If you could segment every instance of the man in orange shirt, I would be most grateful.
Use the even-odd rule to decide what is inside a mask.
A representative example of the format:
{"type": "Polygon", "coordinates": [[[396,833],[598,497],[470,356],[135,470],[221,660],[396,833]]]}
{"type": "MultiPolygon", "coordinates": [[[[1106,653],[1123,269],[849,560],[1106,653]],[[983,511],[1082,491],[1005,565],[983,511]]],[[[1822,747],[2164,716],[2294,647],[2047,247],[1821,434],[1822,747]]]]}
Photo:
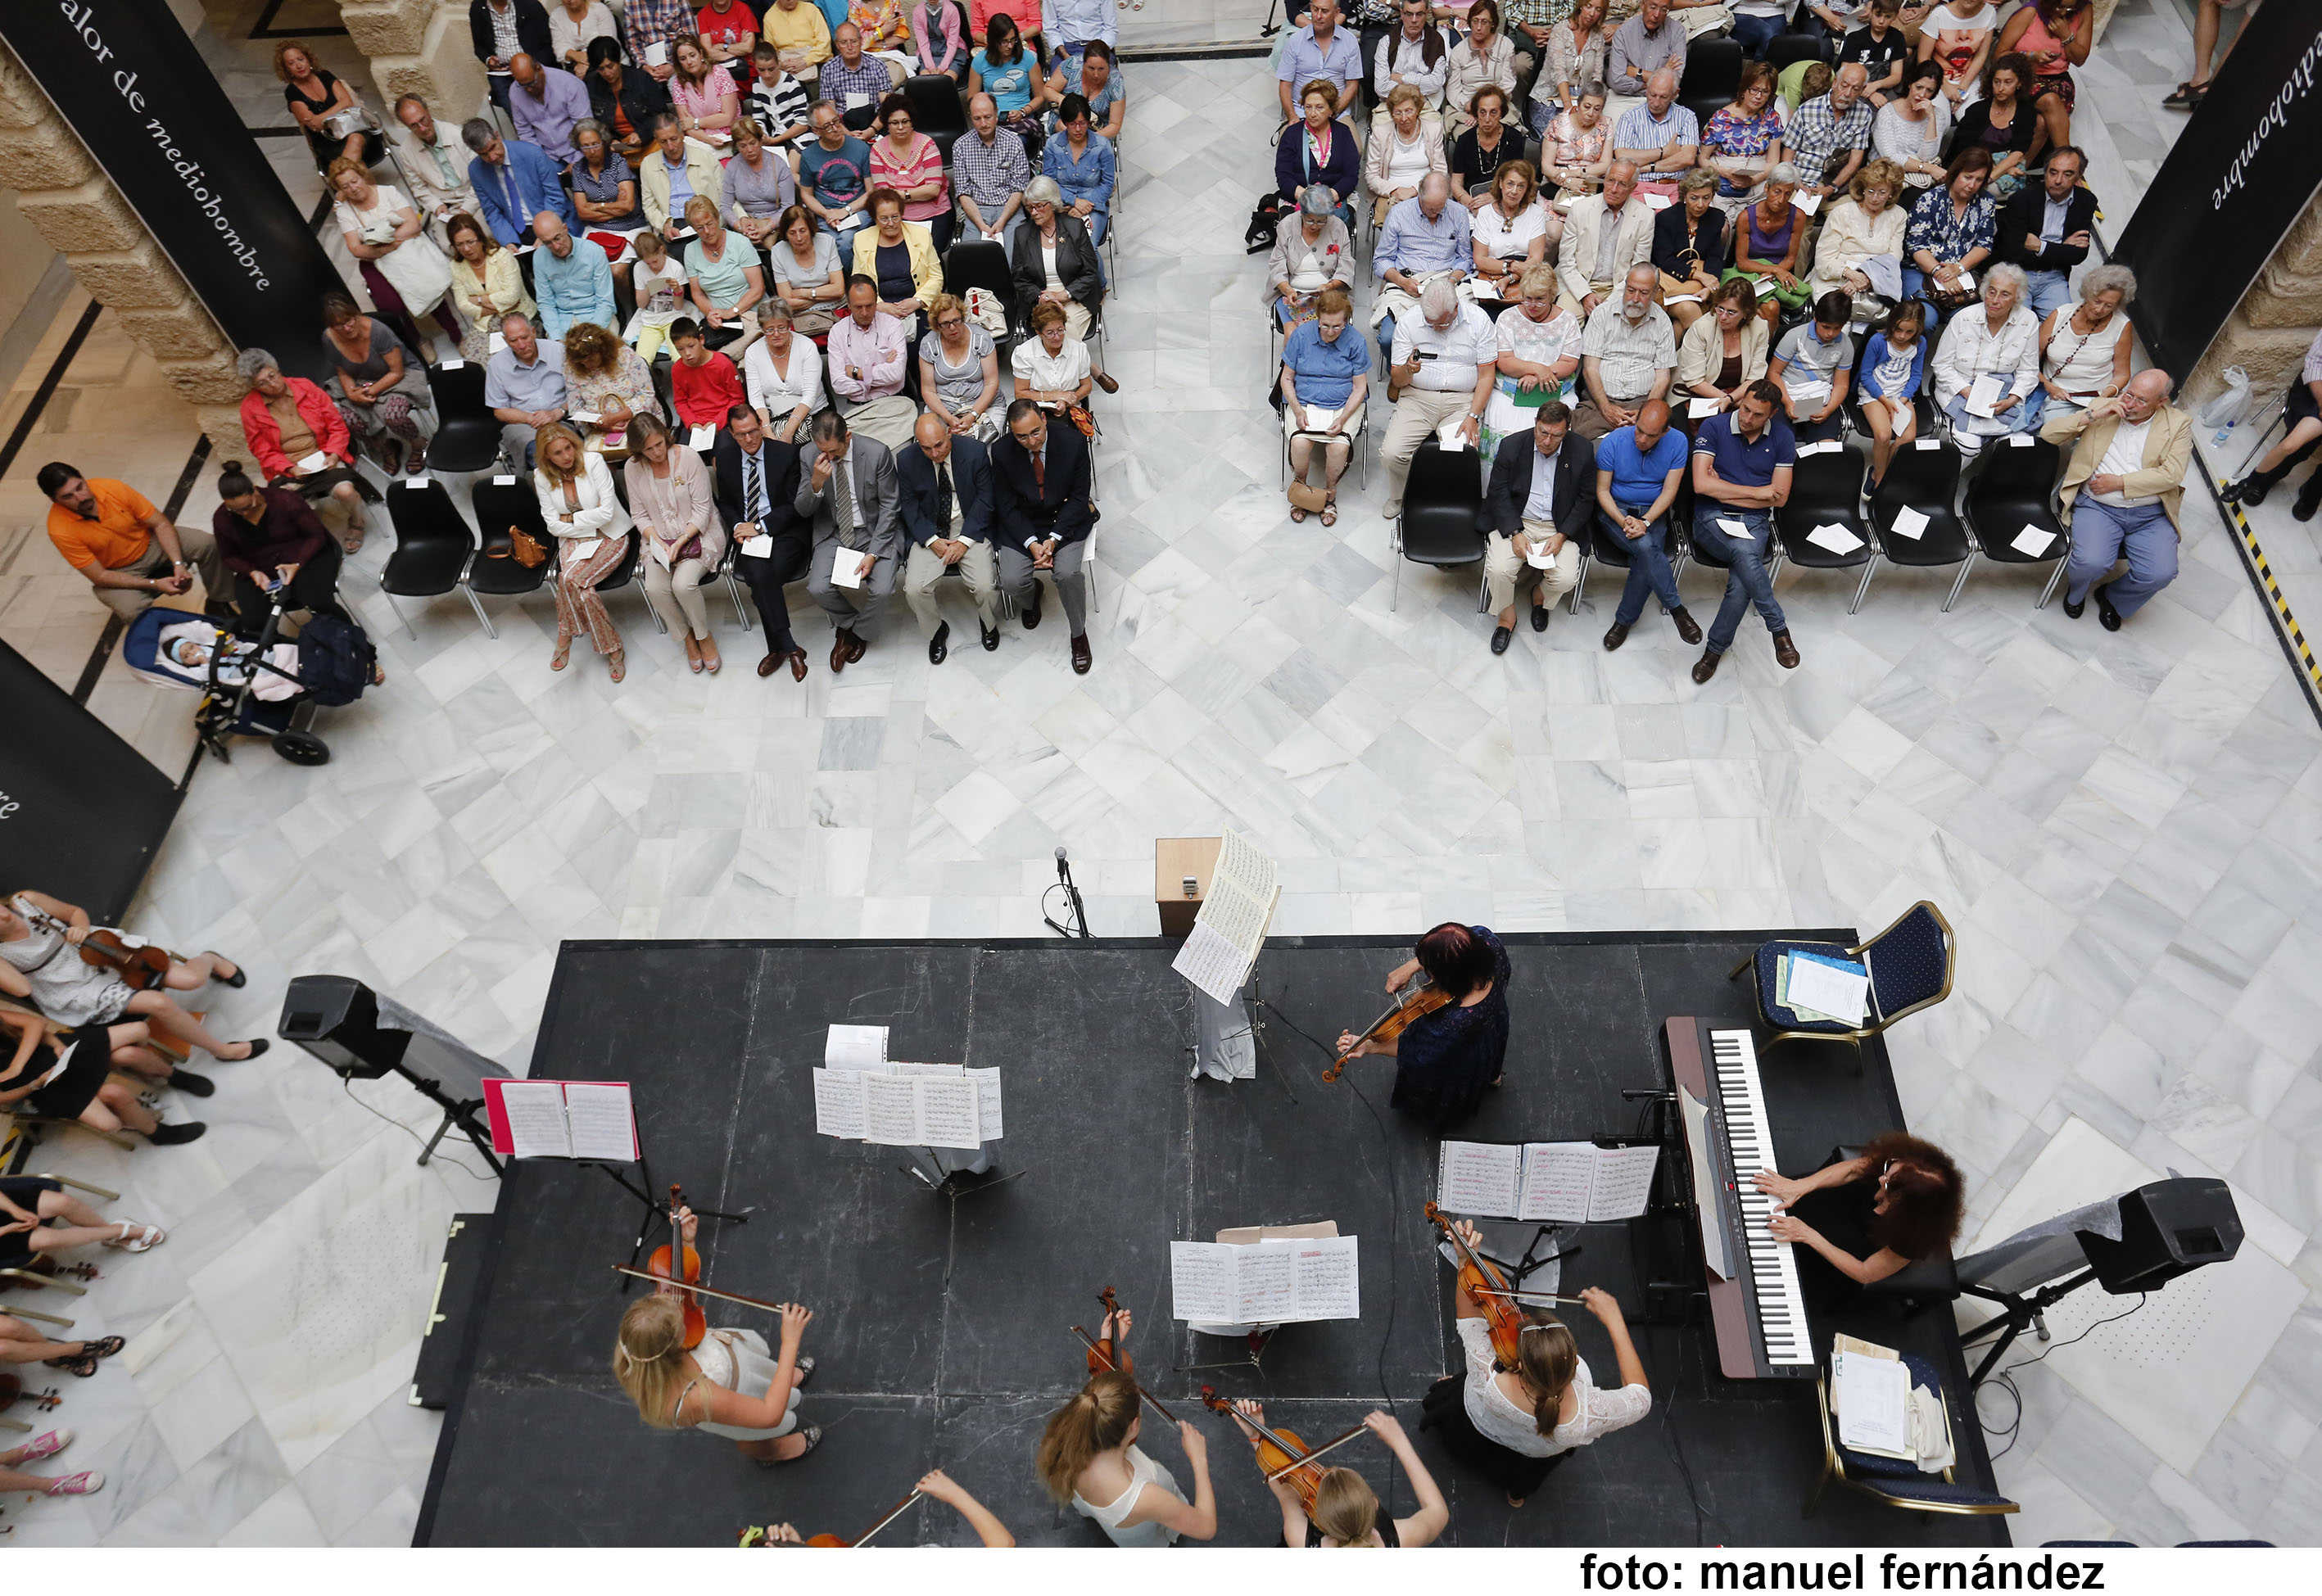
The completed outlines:
{"type": "Polygon", "coordinates": [[[37,485],[51,502],[46,531],[61,555],[90,581],[99,600],[125,621],[133,620],[163,594],[184,594],[190,586],[189,570],[199,570],[209,605],[224,613],[231,612],[232,579],[210,534],[194,528],[181,529],[135,489],[114,479],[87,479],[69,463],[50,462],[37,474],[37,485]]]}

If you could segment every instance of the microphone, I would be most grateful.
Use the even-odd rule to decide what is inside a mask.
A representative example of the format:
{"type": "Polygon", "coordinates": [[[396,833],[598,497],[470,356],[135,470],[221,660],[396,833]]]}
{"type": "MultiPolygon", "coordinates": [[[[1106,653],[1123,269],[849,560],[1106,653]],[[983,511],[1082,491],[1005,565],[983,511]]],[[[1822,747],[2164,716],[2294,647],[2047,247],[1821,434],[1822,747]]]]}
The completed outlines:
{"type": "Polygon", "coordinates": [[[1069,883],[1069,876],[1067,862],[1067,852],[1065,847],[1060,845],[1054,850],[1060,880],[1069,883]]]}

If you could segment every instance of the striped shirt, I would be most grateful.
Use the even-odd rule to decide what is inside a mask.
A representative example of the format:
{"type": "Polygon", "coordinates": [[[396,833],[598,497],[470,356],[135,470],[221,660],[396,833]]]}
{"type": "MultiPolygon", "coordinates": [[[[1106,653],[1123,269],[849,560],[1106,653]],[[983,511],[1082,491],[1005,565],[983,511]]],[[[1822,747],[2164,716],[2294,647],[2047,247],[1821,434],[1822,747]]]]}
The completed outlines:
{"type": "Polygon", "coordinates": [[[952,148],[953,169],[960,192],[974,202],[989,221],[1014,196],[1021,193],[1030,178],[1028,160],[1019,136],[1003,125],[995,129],[993,140],[988,147],[974,130],[957,139],[952,148]]]}
{"type": "Polygon", "coordinates": [[[809,126],[810,98],[802,82],[787,73],[781,73],[772,83],[763,78],[750,89],[747,98],[748,112],[768,139],[775,139],[786,132],[809,126]]]}

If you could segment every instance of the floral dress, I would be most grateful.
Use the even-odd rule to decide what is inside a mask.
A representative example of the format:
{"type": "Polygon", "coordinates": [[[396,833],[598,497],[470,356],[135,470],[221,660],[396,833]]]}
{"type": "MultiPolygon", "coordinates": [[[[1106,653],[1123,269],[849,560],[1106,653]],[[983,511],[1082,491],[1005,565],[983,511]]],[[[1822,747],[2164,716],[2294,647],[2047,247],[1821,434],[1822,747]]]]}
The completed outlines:
{"type": "MultiPolygon", "coordinates": [[[[1714,114],[1702,133],[1703,152],[1719,160],[1761,160],[1782,135],[1784,124],[1780,112],[1770,103],[1757,117],[1741,116],[1731,105],[1714,114]]],[[[1735,200],[1745,198],[1759,186],[1757,182],[1738,185],[1721,176],[1717,191],[1719,198],[1735,200]]]]}

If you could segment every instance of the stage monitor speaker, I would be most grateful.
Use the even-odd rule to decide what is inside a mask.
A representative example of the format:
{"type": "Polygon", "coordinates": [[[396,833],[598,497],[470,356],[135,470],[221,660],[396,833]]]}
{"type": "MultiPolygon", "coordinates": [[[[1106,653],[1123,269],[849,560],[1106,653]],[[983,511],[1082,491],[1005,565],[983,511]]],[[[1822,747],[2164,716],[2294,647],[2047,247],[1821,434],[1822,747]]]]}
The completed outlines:
{"type": "Polygon", "coordinates": [[[278,1031],[282,1039],[296,1043],[348,1080],[380,1078],[401,1064],[413,1037],[411,1032],[380,1026],[376,993],[355,978],[333,975],[312,975],[295,978],[289,984],[278,1031]]]}
{"type": "Polygon", "coordinates": [[[2244,1234],[2230,1190],[2222,1179],[2180,1177],[2147,1184],[2125,1194],[2118,1200],[2122,1236],[2117,1242],[2084,1230],[2079,1237],[2100,1285],[2108,1293],[2121,1295],[2153,1290],[2180,1275],[2208,1264],[2229,1261],[2236,1254],[2244,1234]]]}

